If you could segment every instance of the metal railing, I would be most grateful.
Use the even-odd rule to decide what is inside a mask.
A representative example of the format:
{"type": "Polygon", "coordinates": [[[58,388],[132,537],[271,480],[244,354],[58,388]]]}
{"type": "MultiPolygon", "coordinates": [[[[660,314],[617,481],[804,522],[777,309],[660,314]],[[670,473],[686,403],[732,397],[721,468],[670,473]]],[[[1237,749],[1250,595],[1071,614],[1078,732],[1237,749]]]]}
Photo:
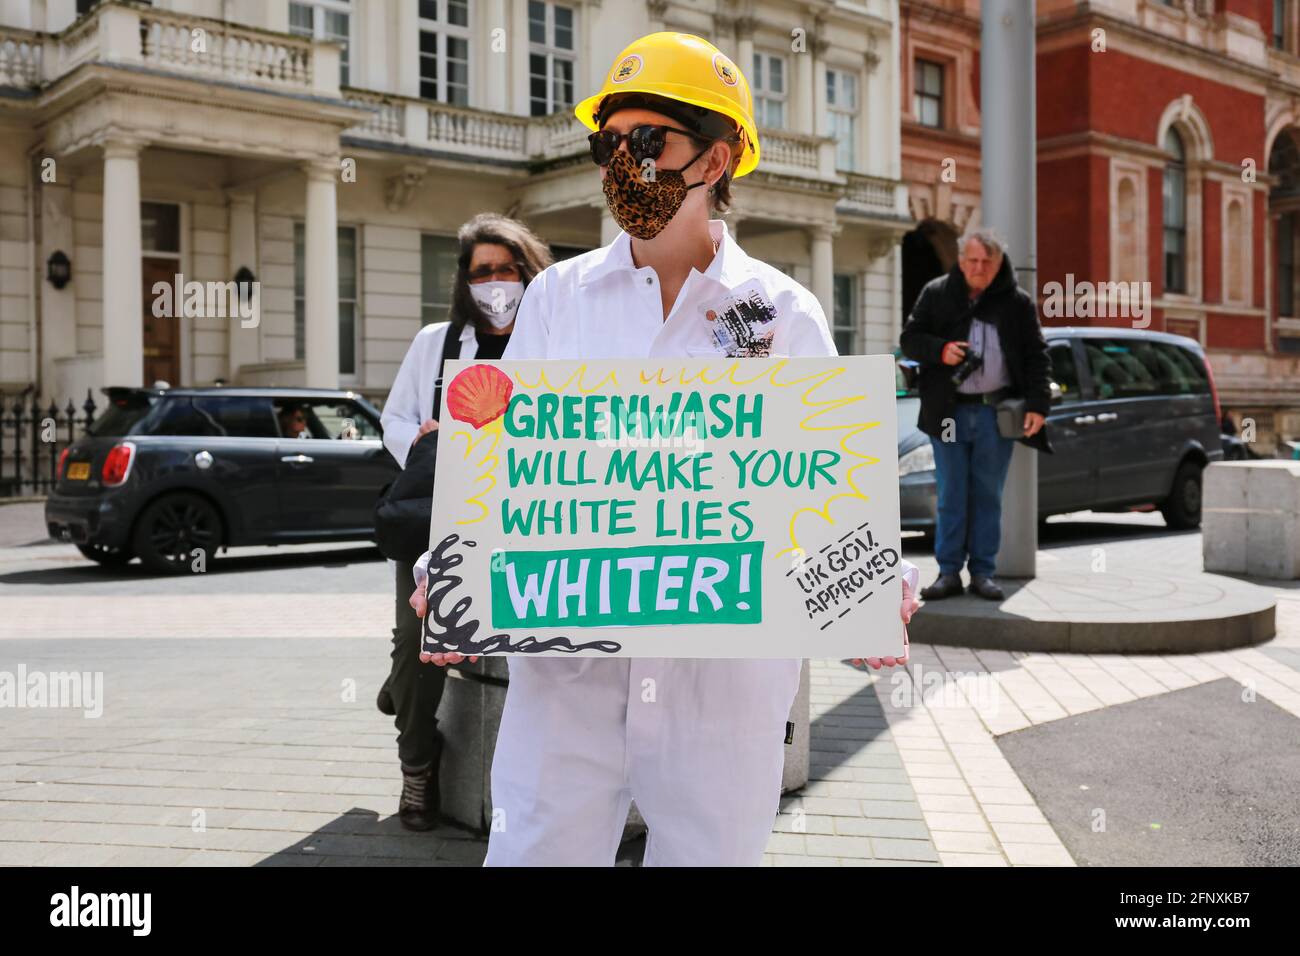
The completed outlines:
{"type": "Polygon", "coordinates": [[[53,399],[47,403],[37,396],[35,389],[29,388],[14,396],[0,395],[0,497],[15,497],[45,494],[52,490],[57,480],[58,459],[62,451],[84,434],[94,421],[97,408],[89,389],[80,413],[71,398],[61,410],[53,399]]]}

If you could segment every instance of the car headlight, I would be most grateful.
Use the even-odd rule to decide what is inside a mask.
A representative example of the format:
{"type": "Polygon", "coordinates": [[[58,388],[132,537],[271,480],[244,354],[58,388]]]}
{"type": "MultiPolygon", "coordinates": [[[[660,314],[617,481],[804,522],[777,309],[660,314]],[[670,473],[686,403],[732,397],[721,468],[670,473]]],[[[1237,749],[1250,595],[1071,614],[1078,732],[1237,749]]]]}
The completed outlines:
{"type": "Polygon", "coordinates": [[[926,442],[903,455],[899,460],[898,465],[900,478],[914,473],[935,470],[935,464],[932,444],[926,442]]]}

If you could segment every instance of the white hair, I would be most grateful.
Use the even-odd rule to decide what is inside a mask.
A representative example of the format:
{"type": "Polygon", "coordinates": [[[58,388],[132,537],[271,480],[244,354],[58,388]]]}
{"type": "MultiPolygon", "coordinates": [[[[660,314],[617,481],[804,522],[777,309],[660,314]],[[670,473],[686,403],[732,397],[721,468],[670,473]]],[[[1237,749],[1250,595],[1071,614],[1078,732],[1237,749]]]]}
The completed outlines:
{"type": "Polygon", "coordinates": [[[968,244],[972,241],[978,241],[983,247],[986,253],[993,259],[999,258],[1004,252],[1005,242],[997,232],[989,228],[979,228],[968,232],[961,237],[958,244],[959,254],[963,257],[968,244]]]}

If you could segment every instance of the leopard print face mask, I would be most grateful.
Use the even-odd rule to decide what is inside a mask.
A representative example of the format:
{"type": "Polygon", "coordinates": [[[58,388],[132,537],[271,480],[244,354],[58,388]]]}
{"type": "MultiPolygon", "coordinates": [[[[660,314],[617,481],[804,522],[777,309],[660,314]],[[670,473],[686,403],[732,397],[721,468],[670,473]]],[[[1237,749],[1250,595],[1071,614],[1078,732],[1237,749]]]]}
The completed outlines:
{"type": "Polygon", "coordinates": [[[633,157],[626,151],[615,152],[607,165],[602,188],[609,209],[619,227],[633,237],[644,240],[652,239],[662,231],[677,213],[690,189],[705,185],[704,181],[686,185],[682,172],[697,161],[710,147],[706,148],[678,170],[655,169],[651,179],[648,170],[645,176],[633,157]]]}

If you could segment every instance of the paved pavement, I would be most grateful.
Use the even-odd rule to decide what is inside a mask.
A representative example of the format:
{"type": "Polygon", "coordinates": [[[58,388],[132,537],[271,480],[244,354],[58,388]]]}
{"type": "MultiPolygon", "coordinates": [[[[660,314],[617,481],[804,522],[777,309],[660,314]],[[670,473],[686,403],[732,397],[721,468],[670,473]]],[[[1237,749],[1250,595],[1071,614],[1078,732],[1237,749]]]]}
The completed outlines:
{"type": "MultiPolygon", "coordinates": [[[[370,549],[257,549],[217,563],[204,576],[150,579],[137,567],[111,571],[90,567],[70,546],[39,543],[39,508],[0,505],[0,672],[86,671],[103,674],[103,715],[89,718],[74,708],[0,710],[0,864],[356,865],[377,864],[473,865],[481,862],[484,844],[453,828],[422,835],[404,833],[393,818],[399,784],[390,722],[372,708],[374,693],[386,672],[392,572],[370,549]]],[[[916,644],[906,671],[867,673],[837,661],[813,661],[811,781],[803,791],[784,800],[765,862],[771,865],[1062,865],[1094,861],[1077,841],[1078,811],[1061,793],[1074,785],[1068,752],[1028,739],[1074,722],[1122,718],[1137,705],[1162,704],[1179,691],[1232,686],[1277,710],[1268,732],[1293,733],[1300,713],[1300,586],[1273,582],[1281,637],[1263,646],[1223,652],[1172,656],[1004,652],[916,644]]],[[[1183,555],[1200,553],[1198,536],[1106,530],[1107,519],[1051,532],[1045,554],[1111,533],[1183,555]]],[[[1247,800],[1261,779],[1249,776],[1236,784],[1247,800]]]]}

